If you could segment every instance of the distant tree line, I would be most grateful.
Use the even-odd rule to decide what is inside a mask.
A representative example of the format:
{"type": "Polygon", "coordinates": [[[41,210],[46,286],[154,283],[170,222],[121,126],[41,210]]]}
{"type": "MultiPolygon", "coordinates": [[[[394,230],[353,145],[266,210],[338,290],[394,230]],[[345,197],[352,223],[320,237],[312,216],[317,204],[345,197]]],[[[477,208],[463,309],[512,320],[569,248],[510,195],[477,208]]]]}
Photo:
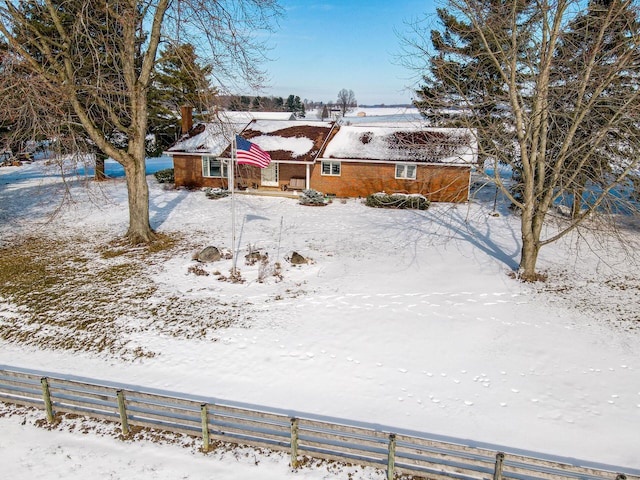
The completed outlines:
{"type": "Polygon", "coordinates": [[[263,111],[290,112],[300,119],[305,117],[307,108],[305,102],[301,101],[300,97],[292,94],[285,98],[278,96],[271,96],[221,95],[216,98],[216,104],[221,108],[233,111],[263,111]]]}

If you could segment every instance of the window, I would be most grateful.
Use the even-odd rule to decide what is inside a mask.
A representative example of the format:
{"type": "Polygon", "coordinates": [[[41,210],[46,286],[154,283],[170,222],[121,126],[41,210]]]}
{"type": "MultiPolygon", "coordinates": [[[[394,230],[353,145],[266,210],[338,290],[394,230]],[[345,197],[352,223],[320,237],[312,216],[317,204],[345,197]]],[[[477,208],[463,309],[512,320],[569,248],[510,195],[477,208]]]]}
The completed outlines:
{"type": "Polygon", "coordinates": [[[202,173],[204,177],[228,178],[228,172],[227,165],[222,163],[219,159],[212,157],[202,156],[202,173]]]}
{"type": "Polygon", "coordinates": [[[340,162],[326,161],[322,161],[322,175],[335,176],[340,176],[340,172],[341,166],[340,162]]]}
{"type": "Polygon", "coordinates": [[[411,179],[416,180],[416,165],[410,164],[396,164],[395,177],[397,179],[411,179]]]}

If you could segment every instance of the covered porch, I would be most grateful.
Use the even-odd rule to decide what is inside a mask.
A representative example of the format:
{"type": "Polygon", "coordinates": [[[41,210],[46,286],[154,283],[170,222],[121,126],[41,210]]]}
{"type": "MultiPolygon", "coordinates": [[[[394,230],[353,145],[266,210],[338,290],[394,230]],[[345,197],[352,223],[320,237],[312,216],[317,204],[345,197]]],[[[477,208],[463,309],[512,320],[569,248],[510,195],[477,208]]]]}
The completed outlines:
{"type": "Polygon", "coordinates": [[[305,189],[309,189],[311,174],[311,164],[306,164],[272,161],[267,168],[261,168],[245,165],[238,165],[235,176],[237,190],[242,191],[250,191],[262,193],[266,193],[273,192],[278,193],[287,192],[291,194],[296,194],[305,189]]]}

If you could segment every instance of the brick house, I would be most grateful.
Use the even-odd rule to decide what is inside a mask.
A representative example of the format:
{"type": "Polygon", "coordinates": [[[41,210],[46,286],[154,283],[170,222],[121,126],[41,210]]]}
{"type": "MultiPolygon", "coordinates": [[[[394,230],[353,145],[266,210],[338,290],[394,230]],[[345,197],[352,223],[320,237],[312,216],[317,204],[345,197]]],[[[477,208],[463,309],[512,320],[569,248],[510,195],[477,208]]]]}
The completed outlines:
{"type": "Polygon", "coordinates": [[[310,177],[314,165],[329,136],[334,132],[335,124],[331,122],[296,120],[266,120],[254,119],[248,124],[239,129],[237,123],[198,125],[166,152],[174,158],[174,174],[176,186],[228,188],[228,166],[231,156],[230,144],[234,133],[241,133],[242,137],[255,143],[271,154],[272,161],[268,168],[262,169],[247,165],[238,165],[235,170],[236,186],[239,190],[248,189],[267,191],[300,190],[310,187],[310,177]]]}
{"type": "MultiPolygon", "coordinates": [[[[301,190],[308,188],[339,197],[364,197],[375,192],[422,194],[432,201],[463,202],[468,200],[471,168],[477,161],[477,149],[473,132],[463,129],[429,128],[413,122],[355,124],[346,126],[331,122],[305,121],[252,120],[241,132],[241,136],[257,144],[272,156],[271,165],[265,169],[239,164],[236,174],[236,185],[241,190],[246,188],[261,191],[301,190]]],[[[187,137],[168,151],[174,158],[176,185],[228,187],[226,166],[230,160],[229,135],[225,147],[218,143],[210,152],[190,152],[187,137]]],[[[201,135],[207,131],[207,127],[200,127],[201,135]]]]}

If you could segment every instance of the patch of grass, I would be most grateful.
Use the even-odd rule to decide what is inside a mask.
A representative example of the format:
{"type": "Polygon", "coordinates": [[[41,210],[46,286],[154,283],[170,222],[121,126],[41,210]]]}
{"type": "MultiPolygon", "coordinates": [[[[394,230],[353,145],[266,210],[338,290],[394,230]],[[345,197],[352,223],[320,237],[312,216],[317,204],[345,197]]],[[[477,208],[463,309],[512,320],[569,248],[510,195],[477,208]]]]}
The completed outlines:
{"type": "Polygon", "coordinates": [[[0,307],[4,314],[0,318],[0,339],[43,348],[102,353],[130,360],[157,355],[146,347],[132,344],[131,335],[144,330],[185,338],[196,338],[217,341],[216,330],[248,321],[233,308],[207,300],[198,301],[184,299],[174,295],[163,295],[148,273],[170,256],[191,251],[192,245],[181,245],[181,236],[160,234],[154,244],[147,246],[133,246],[124,241],[113,241],[106,245],[98,245],[82,239],[24,238],[5,248],[0,248],[0,298],[6,305],[0,307]]]}

